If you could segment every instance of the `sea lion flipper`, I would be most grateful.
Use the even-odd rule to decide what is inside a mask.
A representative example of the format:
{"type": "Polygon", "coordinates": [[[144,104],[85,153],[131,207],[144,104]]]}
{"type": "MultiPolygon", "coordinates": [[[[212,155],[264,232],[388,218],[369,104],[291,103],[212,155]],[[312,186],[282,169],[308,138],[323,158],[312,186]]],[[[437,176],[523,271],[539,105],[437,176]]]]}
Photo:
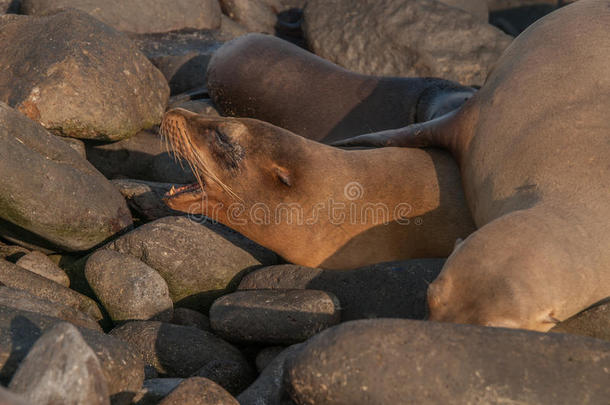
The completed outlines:
{"type": "Polygon", "coordinates": [[[424,124],[414,124],[403,128],[394,129],[361,135],[341,140],[331,143],[331,146],[343,147],[350,146],[387,147],[422,147],[429,146],[429,143],[424,135],[426,133],[424,124]]]}

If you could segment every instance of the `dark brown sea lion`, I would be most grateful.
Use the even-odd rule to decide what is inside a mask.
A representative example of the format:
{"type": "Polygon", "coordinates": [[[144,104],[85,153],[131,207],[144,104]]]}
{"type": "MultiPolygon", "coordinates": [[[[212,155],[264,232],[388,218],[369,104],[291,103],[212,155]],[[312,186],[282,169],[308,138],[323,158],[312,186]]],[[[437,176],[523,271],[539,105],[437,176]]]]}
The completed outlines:
{"type": "Polygon", "coordinates": [[[458,246],[429,290],[430,319],[435,320],[548,330],[559,320],[563,320],[610,295],[610,122],[608,115],[610,103],[610,3],[606,0],[582,0],[550,14],[533,25],[516,39],[501,58],[482,89],[457,111],[430,122],[401,129],[357,137],[344,143],[361,145],[420,146],[440,145],[450,149],[460,165],[467,200],[479,230],[458,246]]]}
{"type": "Polygon", "coordinates": [[[170,192],[165,202],[173,209],[194,214],[204,214],[240,232],[247,237],[281,255],[290,262],[313,267],[336,268],[352,268],[384,261],[424,257],[444,257],[450,253],[456,240],[475,230],[461,190],[458,168],[450,155],[443,151],[395,148],[366,150],[343,150],[312,141],[270,124],[252,119],[204,117],[179,108],[166,112],[161,129],[177,155],[189,161],[200,182],[170,192]]]}
{"type": "Polygon", "coordinates": [[[432,119],[461,106],[476,90],[446,80],[429,78],[400,78],[368,76],[351,72],[318,57],[290,43],[271,36],[250,34],[227,43],[214,53],[207,70],[207,80],[209,92],[215,103],[224,115],[255,118],[271,123],[313,140],[329,142],[360,134],[403,126],[432,119]]]}

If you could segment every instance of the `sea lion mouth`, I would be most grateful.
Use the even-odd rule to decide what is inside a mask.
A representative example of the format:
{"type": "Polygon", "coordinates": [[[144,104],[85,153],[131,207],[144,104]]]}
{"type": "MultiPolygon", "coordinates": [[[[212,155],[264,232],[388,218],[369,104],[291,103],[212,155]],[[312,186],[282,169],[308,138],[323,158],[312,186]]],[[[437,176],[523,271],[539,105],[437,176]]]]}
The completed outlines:
{"type": "MultiPolygon", "coordinates": [[[[175,188],[177,187],[172,186],[170,190],[164,195],[164,199],[169,199],[173,198],[187,194],[201,193],[204,189],[200,183],[193,183],[181,187],[175,188]]],[[[205,183],[202,185],[205,186],[205,183]]]]}

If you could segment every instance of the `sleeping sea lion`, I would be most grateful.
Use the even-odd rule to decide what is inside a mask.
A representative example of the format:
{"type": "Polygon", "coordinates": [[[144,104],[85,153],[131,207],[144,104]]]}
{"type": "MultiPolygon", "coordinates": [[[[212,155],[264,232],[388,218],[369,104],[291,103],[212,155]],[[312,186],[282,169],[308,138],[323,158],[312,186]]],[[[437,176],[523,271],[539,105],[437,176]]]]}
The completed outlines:
{"type": "Polygon", "coordinates": [[[199,182],[172,191],[165,197],[169,208],[193,214],[203,214],[236,230],[252,240],[276,252],[292,263],[313,267],[340,269],[353,268],[385,261],[424,257],[446,257],[452,250],[455,240],[466,236],[474,230],[474,225],[465,203],[457,166],[451,156],[444,151],[395,148],[364,150],[343,150],[309,140],[268,123],[253,119],[205,117],[179,108],[166,112],[161,128],[176,154],[190,163],[199,182]]]}
{"type": "Polygon", "coordinates": [[[610,103],[610,3],[606,0],[582,0],[545,16],[522,33],[503,54],[481,90],[458,110],[429,122],[395,130],[361,136],[338,144],[389,146],[443,146],[451,151],[460,166],[466,197],[478,230],[457,247],[428,291],[430,319],[435,320],[534,329],[546,332],[559,320],[564,320],[610,295],[610,122],[608,115],[610,103]]]}
{"type": "Polygon", "coordinates": [[[268,122],[310,139],[327,143],[354,135],[400,127],[410,124],[429,120],[461,106],[477,90],[447,80],[431,78],[404,78],[368,76],[351,72],[281,39],[261,34],[250,34],[226,43],[214,53],[207,70],[207,84],[210,95],[223,115],[254,118],[268,122]]]}

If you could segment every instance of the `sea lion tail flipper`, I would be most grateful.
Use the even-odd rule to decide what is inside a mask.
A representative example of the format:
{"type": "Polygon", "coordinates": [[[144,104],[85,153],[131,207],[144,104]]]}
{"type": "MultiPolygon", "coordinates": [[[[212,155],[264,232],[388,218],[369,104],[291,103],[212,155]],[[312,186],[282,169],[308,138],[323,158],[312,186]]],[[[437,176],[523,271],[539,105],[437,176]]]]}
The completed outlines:
{"type": "Polygon", "coordinates": [[[413,124],[405,127],[367,134],[365,134],[331,143],[332,146],[357,146],[380,147],[428,147],[437,146],[450,148],[451,143],[446,134],[447,124],[451,122],[456,114],[456,110],[435,119],[426,122],[413,124]]]}

